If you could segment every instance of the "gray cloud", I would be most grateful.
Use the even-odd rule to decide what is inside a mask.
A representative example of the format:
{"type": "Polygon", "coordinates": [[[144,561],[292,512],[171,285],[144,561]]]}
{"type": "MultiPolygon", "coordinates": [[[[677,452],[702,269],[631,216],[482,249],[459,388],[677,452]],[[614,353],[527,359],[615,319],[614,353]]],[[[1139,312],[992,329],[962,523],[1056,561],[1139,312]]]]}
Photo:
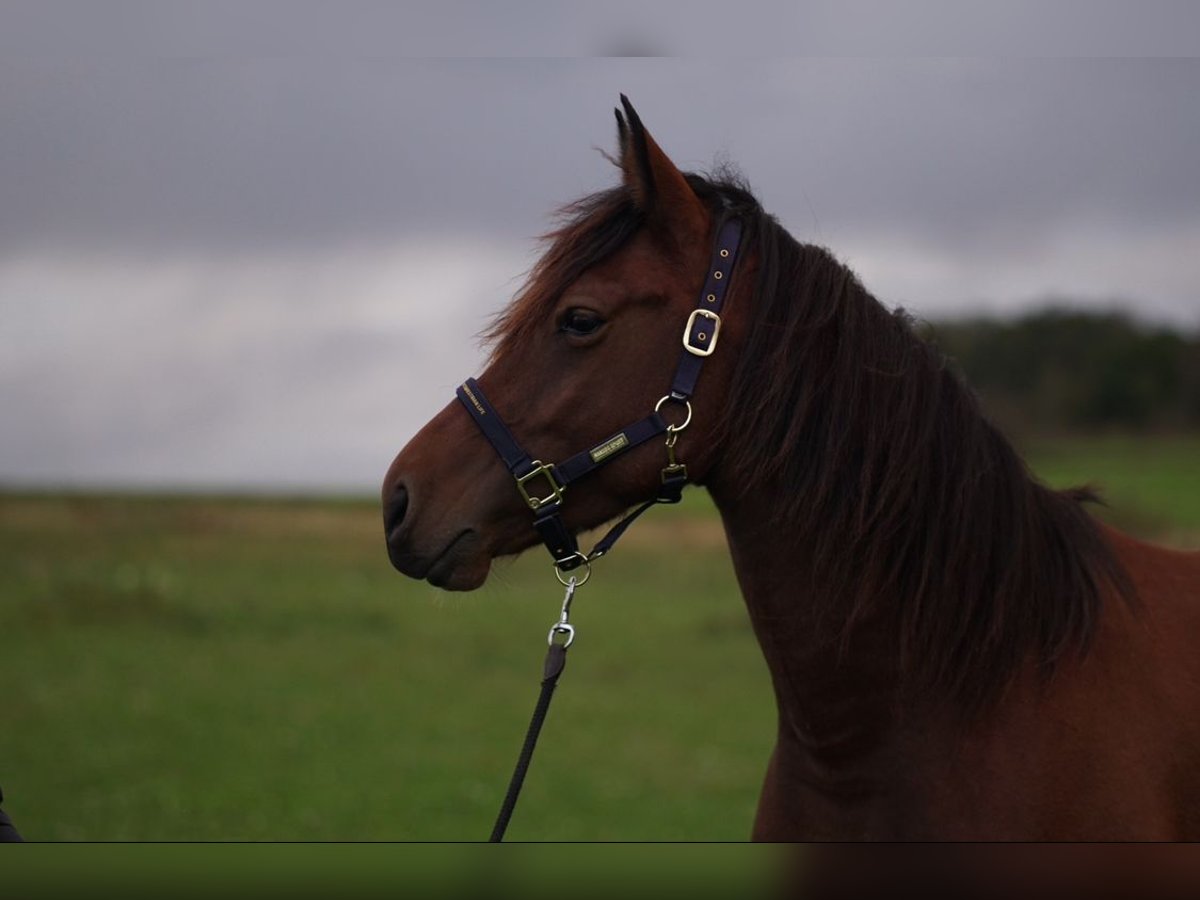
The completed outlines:
{"type": "Polygon", "coordinates": [[[461,240],[453,244],[426,243],[336,255],[316,254],[212,259],[181,256],[135,259],[47,256],[0,269],[0,419],[0,482],[47,483],[279,485],[375,487],[397,447],[450,397],[459,380],[478,368],[482,353],[470,336],[479,329],[485,309],[503,295],[521,253],[461,240]]]}
{"type": "Polygon", "coordinates": [[[372,241],[433,232],[482,231],[525,238],[544,228],[547,209],[613,178],[590,147],[613,145],[610,107],[619,91],[630,92],[652,130],[682,164],[705,169],[719,153],[734,159],[763,196],[803,236],[821,227],[888,226],[952,240],[1038,239],[1043,225],[1079,216],[1154,224],[1194,216],[1200,208],[1200,181],[1192,173],[1200,152],[1200,60],[932,61],[821,60],[744,63],[734,75],[717,63],[650,60],[527,61],[161,60],[130,63],[93,62],[59,66],[10,65],[0,71],[0,155],[5,173],[0,248],[50,244],[237,249],[372,241]]]}

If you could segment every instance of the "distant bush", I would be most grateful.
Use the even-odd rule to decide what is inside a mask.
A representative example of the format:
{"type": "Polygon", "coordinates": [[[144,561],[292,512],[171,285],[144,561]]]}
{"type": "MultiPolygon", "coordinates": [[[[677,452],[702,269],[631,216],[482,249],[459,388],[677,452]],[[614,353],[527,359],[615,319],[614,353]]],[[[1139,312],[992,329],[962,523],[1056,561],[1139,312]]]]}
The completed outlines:
{"type": "Polygon", "coordinates": [[[1017,433],[1112,430],[1192,430],[1200,428],[1200,334],[1186,334],[1160,326],[1147,326],[1124,314],[1082,312],[1051,308],[1009,320],[987,318],[941,321],[922,325],[924,335],[938,345],[976,391],[989,415],[1003,427],[1017,433]]]}

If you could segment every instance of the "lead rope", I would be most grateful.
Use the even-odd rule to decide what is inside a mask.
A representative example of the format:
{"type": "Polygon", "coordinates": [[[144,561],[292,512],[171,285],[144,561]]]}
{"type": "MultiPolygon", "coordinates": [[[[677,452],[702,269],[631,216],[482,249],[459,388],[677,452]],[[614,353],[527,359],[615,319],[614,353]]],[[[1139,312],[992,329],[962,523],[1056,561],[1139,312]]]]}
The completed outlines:
{"type": "Polygon", "coordinates": [[[686,466],[677,461],[674,448],[683,426],[668,425],[666,445],[669,464],[662,469],[660,490],[654,498],[645,502],[623,518],[597,543],[589,555],[579,554],[584,567],[582,580],[572,575],[564,582],[562,570],[555,566],[555,576],[566,589],[558,620],[552,625],[548,635],[549,648],[544,663],[540,693],[512,776],[489,840],[494,843],[502,841],[519,796],[556,686],[565,666],[567,650],[574,641],[575,630],[569,621],[570,608],[576,590],[590,579],[592,562],[608,553],[630,525],[654,505],[679,503],[688,478],[686,466]]]}
{"type": "Polygon", "coordinates": [[[572,575],[565,584],[566,590],[559,618],[551,627],[548,637],[549,648],[545,659],[540,693],[512,776],[506,794],[490,837],[489,842],[501,842],[514,810],[543,724],[558,680],[565,666],[567,650],[574,641],[575,628],[568,622],[570,607],[576,589],[581,583],[572,575]],[[561,636],[561,642],[555,639],[561,636]]]}

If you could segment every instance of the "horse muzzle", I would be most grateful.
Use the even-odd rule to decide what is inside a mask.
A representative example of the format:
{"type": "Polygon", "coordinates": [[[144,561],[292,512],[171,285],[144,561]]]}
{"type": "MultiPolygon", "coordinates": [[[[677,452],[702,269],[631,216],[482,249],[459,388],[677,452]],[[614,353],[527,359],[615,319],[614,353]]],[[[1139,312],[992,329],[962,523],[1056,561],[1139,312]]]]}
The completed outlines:
{"type": "Polygon", "coordinates": [[[427,581],[437,587],[452,590],[472,590],[484,584],[490,567],[490,558],[477,531],[469,527],[449,532],[441,531],[422,537],[406,520],[410,511],[410,497],[406,488],[400,484],[384,503],[384,530],[389,560],[396,569],[406,576],[427,581]]]}

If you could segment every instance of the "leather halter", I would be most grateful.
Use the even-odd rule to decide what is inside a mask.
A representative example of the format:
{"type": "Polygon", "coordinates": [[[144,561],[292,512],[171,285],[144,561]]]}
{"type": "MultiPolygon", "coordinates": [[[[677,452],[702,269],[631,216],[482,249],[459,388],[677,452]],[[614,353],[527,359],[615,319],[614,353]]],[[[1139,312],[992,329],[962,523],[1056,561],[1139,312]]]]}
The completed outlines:
{"type": "Polygon", "coordinates": [[[469,379],[455,391],[458,398],[513,475],[519,492],[534,515],[534,526],[553,558],[557,573],[566,572],[587,564],[607,552],[633,520],[653,504],[678,502],[688,479],[686,466],[675,461],[674,446],[679,433],[691,422],[691,400],[704,360],[716,350],[721,324],[720,313],[727,294],[742,235],[742,221],[736,217],[728,217],[719,225],[705,282],[683,332],[681,354],[669,392],[657,404],[654,411],[594,445],[557,464],[545,464],[524,450],[474,379],[469,379]],[[579,550],[575,537],[561,519],[565,490],[570,484],[648,440],[667,433],[668,464],[661,472],[662,484],[656,496],[619,521],[587,556],[579,550]],[[681,425],[668,424],[659,413],[668,401],[686,407],[686,417],[681,425]],[[544,478],[544,487],[539,490],[536,481],[544,478]]]}

